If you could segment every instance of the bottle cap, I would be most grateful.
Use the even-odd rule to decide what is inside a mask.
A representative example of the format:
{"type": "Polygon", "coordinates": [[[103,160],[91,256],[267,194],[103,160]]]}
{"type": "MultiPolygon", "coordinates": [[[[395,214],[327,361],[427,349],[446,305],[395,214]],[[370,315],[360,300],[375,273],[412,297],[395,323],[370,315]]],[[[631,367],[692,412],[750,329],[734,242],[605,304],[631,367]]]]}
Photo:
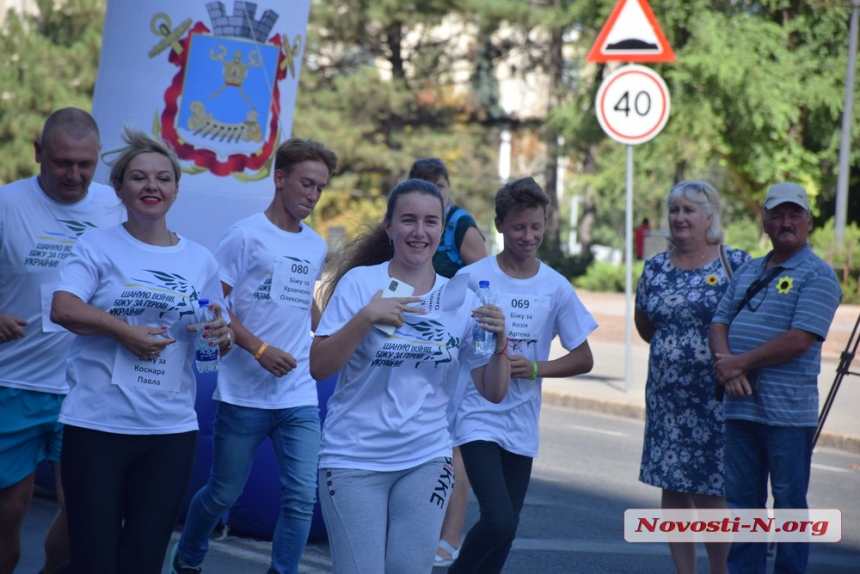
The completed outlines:
{"type": "Polygon", "coordinates": [[[199,307],[203,308],[204,307],[208,307],[209,305],[209,300],[206,298],[200,298],[198,301],[199,307]]]}
{"type": "Polygon", "coordinates": [[[479,288],[488,288],[490,284],[491,283],[487,280],[482,280],[480,281],[479,282],[479,288]]]}

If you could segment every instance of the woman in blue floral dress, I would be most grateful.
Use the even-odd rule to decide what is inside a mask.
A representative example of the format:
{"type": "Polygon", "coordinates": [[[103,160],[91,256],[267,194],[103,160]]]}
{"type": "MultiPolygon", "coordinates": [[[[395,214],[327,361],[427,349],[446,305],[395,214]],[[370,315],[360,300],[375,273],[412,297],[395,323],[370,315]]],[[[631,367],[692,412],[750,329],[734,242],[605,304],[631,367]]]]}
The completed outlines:
{"type": "MultiPolygon", "coordinates": [[[[736,269],[751,257],[744,251],[721,248],[723,236],[720,224],[719,196],[712,186],[704,182],[681,182],[672,188],[667,199],[667,231],[673,248],[646,261],[636,292],[635,324],[641,337],[650,344],[649,366],[646,387],[646,424],[639,480],[662,489],[662,508],[726,508],[724,492],[722,404],[713,398],[713,389],[716,378],[707,339],[711,319],[731,277],[723,265],[736,269]]],[[[677,572],[696,572],[695,545],[690,543],[669,543],[677,572]]],[[[725,572],[729,544],[708,543],[707,548],[712,573],[725,572]]]]}

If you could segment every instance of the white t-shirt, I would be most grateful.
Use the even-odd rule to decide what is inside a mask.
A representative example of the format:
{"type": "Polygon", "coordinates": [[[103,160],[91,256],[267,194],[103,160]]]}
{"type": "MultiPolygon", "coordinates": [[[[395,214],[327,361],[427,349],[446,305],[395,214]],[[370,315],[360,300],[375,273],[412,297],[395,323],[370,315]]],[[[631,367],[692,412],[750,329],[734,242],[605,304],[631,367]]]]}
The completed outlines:
{"type": "Polygon", "coordinates": [[[223,282],[233,288],[227,300],[229,307],[243,325],[262,340],[293,355],[297,363],[296,368],[283,377],[275,377],[258,363],[252,354],[237,348],[223,358],[213,399],[241,406],[266,409],[279,409],[318,404],[316,383],[310,375],[311,314],[315,281],[320,278],[326,255],[326,242],[315,232],[303,224],[298,234],[284,231],[269,221],[265,214],[260,213],[235,223],[223,237],[215,253],[223,282]]]}
{"type": "MultiPolygon", "coordinates": [[[[377,471],[396,471],[414,467],[439,456],[451,456],[451,439],[446,416],[447,404],[461,364],[466,371],[485,365],[490,359],[474,355],[471,331],[471,310],[479,306],[476,298],[461,282],[459,295],[455,288],[446,289],[450,280],[437,275],[433,289],[425,295],[421,306],[430,310],[427,315],[407,314],[406,323],[390,336],[373,327],[339,374],[334,392],[328,403],[322,438],[319,468],[346,468],[377,471]]],[[[340,280],[324,312],[316,336],[328,336],[337,332],[370,301],[375,293],[384,288],[390,279],[387,262],[380,265],[354,268],[340,280]]]]}
{"type": "MultiPolygon", "coordinates": [[[[558,335],[564,348],[569,351],[581,345],[598,325],[578,298],[570,282],[554,270],[542,263],[534,277],[526,279],[517,279],[508,276],[499,268],[496,257],[487,257],[460,270],[457,274],[470,274],[470,288],[477,289],[479,281],[487,279],[498,300],[497,305],[504,311],[509,344],[508,355],[522,355],[530,360],[544,361],[548,359],[552,340],[558,335]]],[[[491,441],[516,454],[534,458],[538,454],[542,377],[535,380],[512,378],[506,395],[501,403],[494,404],[482,397],[462,372],[455,393],[453,425],[453,439],[455,447],[471,441],[491,441]]]]}
{"type": "Polygon", "coordinates": [[[81,237],[61,270],[56,290],[72,293],[87,303],[126,320],[129,324],[168,328],[166,336],[177,340],[152,361],[142,361],[112,338],[98,335],[75,337],[69,352],[67,374],[70,391],[62,406],[60,422],[95,430],[124,434],[168,434],[196,430],[198,426],[194,408],[196,383],[193,367],[195,334],[186,332],[186,326],[195,322],[193,312],[199,298],[208,298],[212,302],[224,306],[217,264],[213,255],[201,246],[181,236],[176,246],[166,247],[148,245],[134,238],[121,225],[109,229],[89,231],[81,237]]]}
{"type": "Polygon", "coordinates": [[[0,386],[59,394],[68,393],[65,377],[66,359],[73,335],[49,320],[54,285],[58,277],[60,263],[70,255],[72,247],[84,231],[95,228],[112,227],[124,219],[125,211],[112,188],[92,182],[84,199],[74,204],[56,202],[44,193],[35,176],[0,187],[0,312],[26,320],[25,336],[0,345],[0,386]]]}

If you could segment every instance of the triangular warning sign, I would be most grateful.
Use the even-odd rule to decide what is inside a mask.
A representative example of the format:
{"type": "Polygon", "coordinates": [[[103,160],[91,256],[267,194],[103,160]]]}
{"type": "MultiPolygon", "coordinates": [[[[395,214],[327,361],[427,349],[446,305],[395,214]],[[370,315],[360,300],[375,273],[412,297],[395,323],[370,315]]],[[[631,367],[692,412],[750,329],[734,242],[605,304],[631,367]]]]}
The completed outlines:
{"type": "Polygon", "coordinates": [[[601,30],[586,58],[586,62],[603,63],[616,61],[642,63],[673,62],[676,58],[647,0],[618,0],[606,23],[601,30]]]}

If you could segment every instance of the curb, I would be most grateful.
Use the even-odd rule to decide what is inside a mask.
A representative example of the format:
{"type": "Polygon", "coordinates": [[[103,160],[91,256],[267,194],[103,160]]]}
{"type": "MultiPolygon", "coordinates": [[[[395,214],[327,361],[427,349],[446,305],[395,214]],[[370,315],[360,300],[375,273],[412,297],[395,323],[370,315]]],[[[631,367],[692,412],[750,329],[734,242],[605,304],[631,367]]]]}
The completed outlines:
{"type": "Polygon", "coordinates": [[[837,449],[855,454],[860,454],[860,437],[849,435],[826,432],[822,431],[816,444],[816,449],[819,447],[825,447],[837,449]]]}
{"type": "Polygon", "coordinates": [[[643,405],[627,404],[613,401],[589,398],[574,395],[550,392],[544,390],[542,393],[542,399],[543,403],[564,407],[639,420],[645,420],[645,409],[643,405]]]}
{"type": "MultiPolygon", "coordinates": [[[[541,393],[543,403],[563,407],[638,420],[645,420],[645,409],[644,405],[627,404],[613,401],[589,398],[567,394],[550,392],[545,390],[541,393]]],[[[815,448],[824,447],[832,448],[855,454],[860,454],[860,437],[836,433],[829,433],[822,430],[815,448]]]]}

